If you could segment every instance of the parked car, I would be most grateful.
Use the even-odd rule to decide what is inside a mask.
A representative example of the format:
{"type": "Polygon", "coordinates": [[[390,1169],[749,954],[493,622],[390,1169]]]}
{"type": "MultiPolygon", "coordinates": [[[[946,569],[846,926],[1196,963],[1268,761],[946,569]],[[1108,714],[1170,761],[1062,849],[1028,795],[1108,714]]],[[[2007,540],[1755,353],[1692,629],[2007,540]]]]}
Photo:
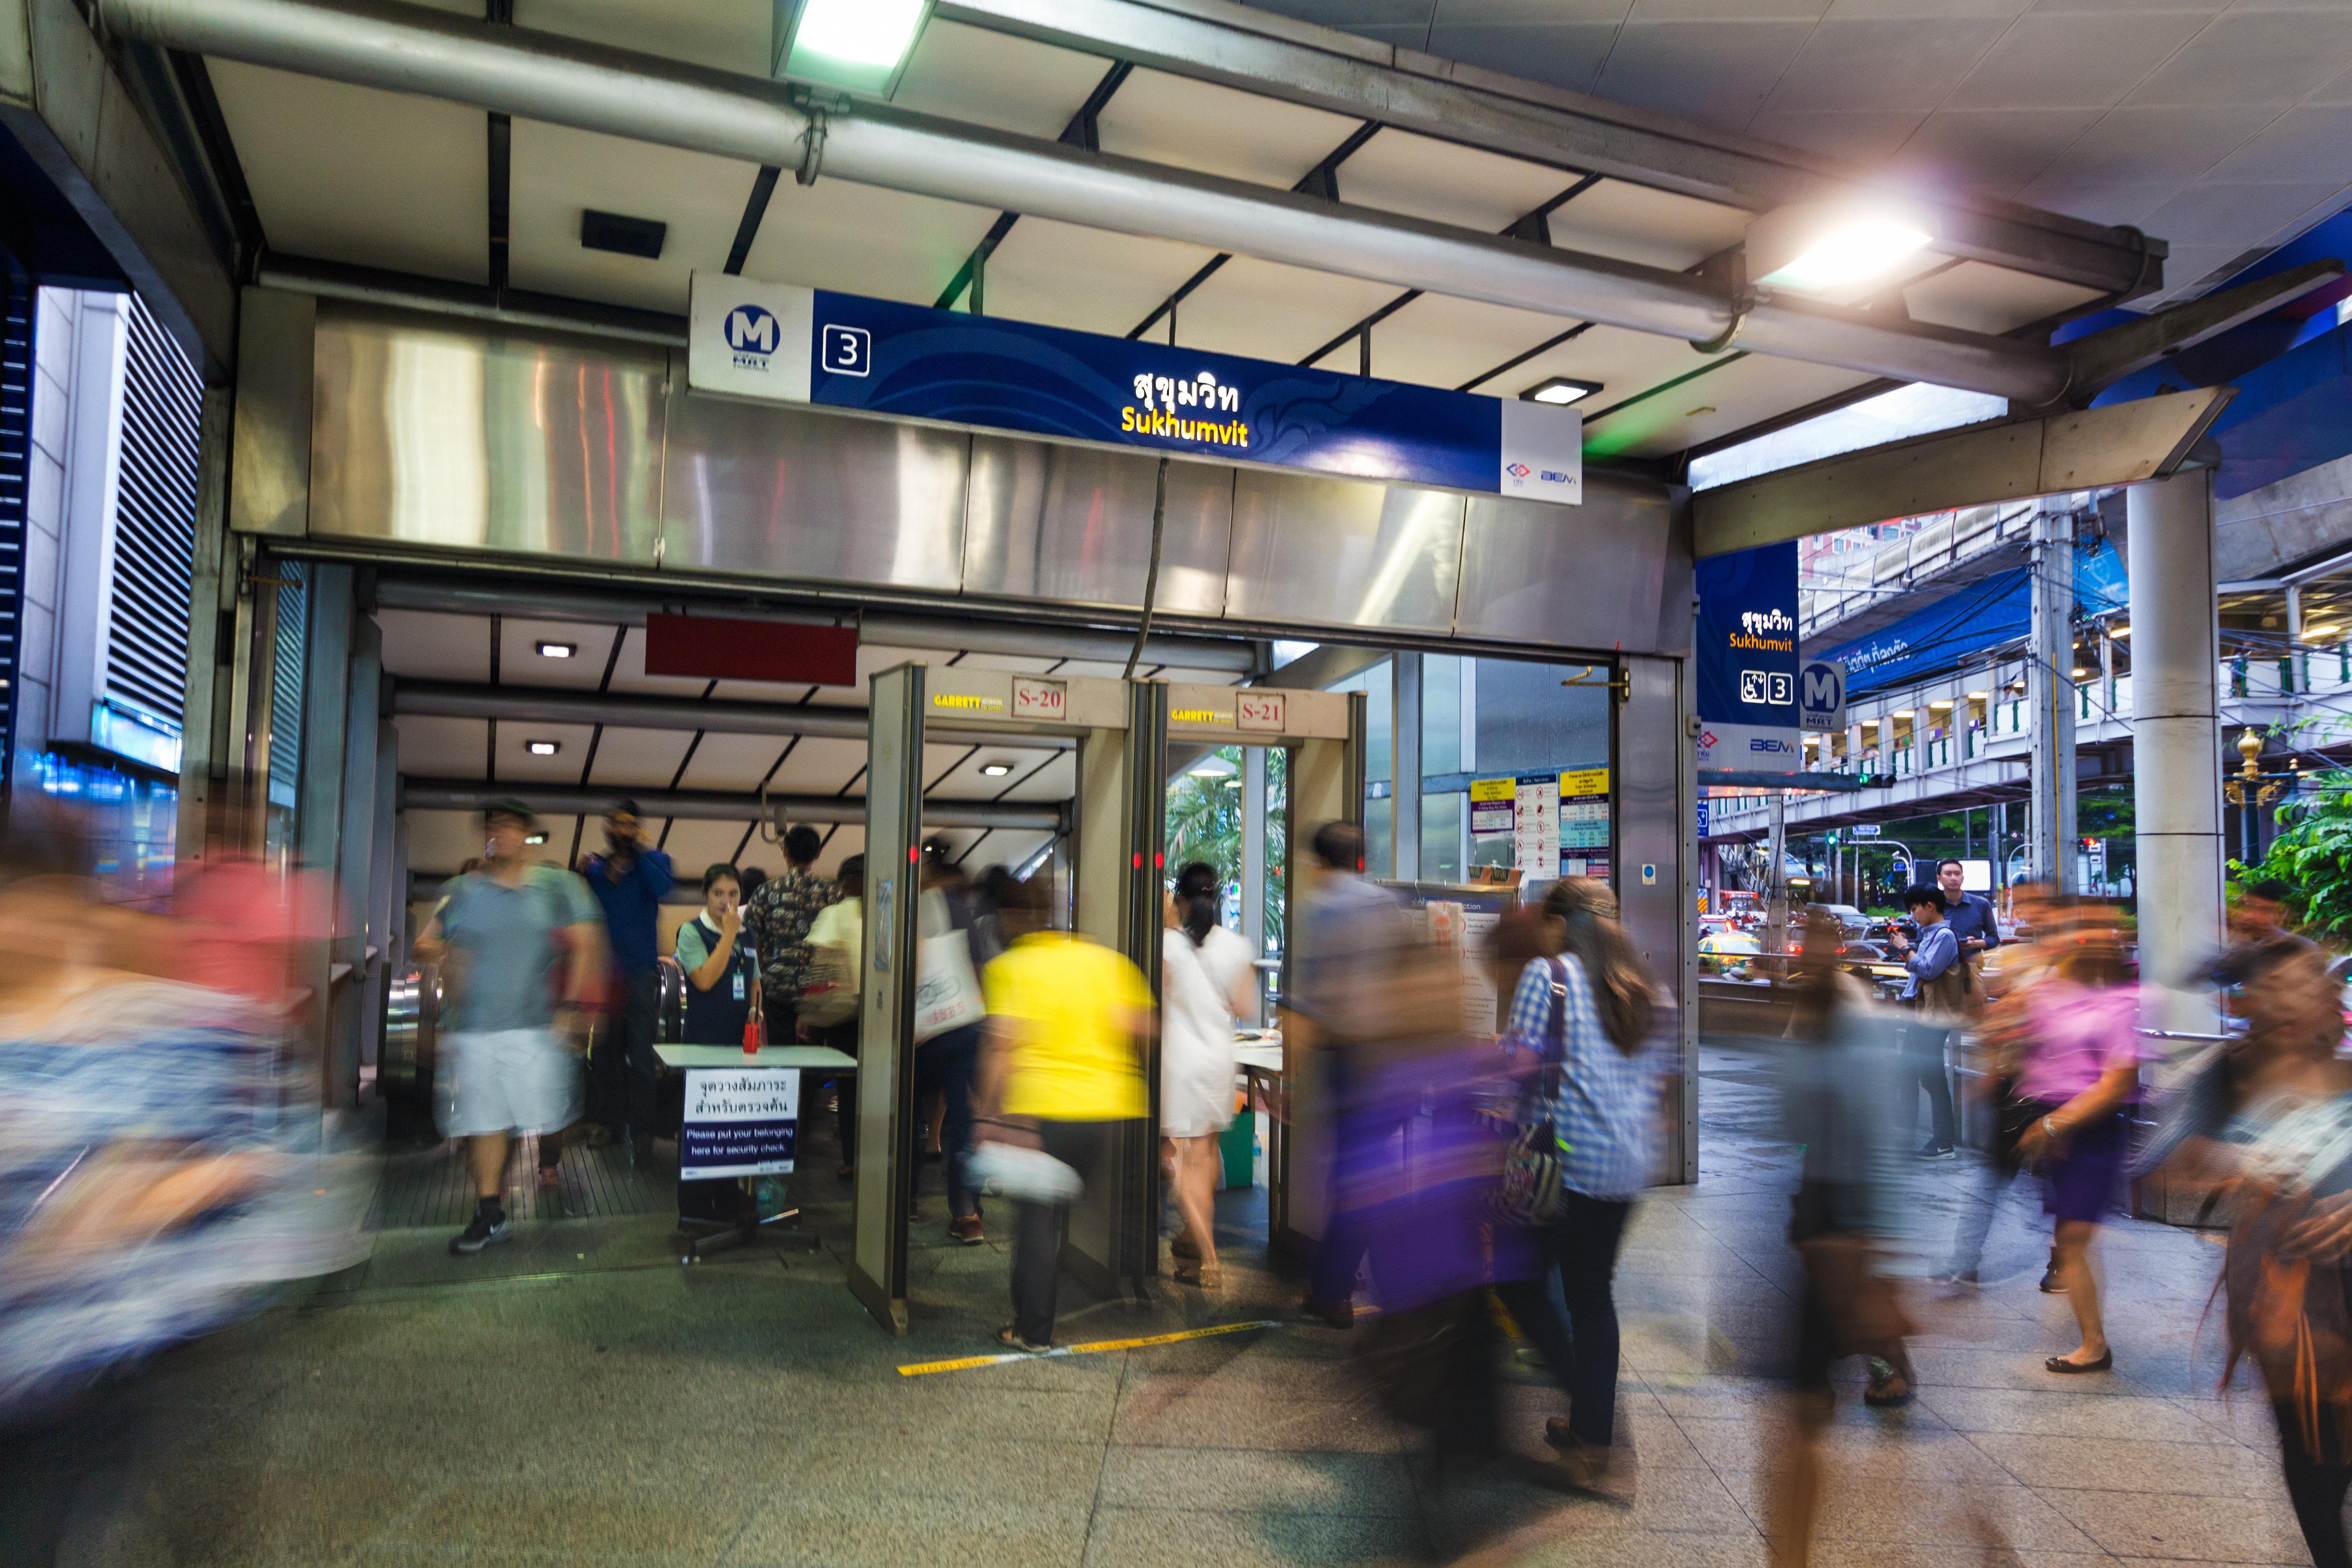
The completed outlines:
{"type": "Polygon", "coordinates": [[[1762,953],[1762,944],[1758,939],[1744,932],[1726,930],[1702,936],[1698,945],[1699,972],[1703,975],[1713,975],[1734,979],[1750,978],[1750,961],[1762,953]]]}

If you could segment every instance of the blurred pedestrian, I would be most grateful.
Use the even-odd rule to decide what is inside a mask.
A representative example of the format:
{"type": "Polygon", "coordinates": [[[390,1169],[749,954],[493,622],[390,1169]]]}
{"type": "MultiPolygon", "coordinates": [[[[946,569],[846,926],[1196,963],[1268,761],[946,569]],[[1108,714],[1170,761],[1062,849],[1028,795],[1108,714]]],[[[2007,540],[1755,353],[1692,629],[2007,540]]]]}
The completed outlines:
{"type": "MultiPolygon", "coordinates": [[[[1507,1050],[1533,1059],[1534,1087],[1556,1143],[1558,1196],[1545,1220],[1516,1243],[1533,1249],[1538,1271],[1531,1278],[1500,1279],[1496,1293],[1545,1357],[1570,1404],[1568,1416],[1549,1418],[1546,1430],[1572,1484],[1591,1488],[1608,1476],[1612,1463],[1620,1338],[1612,1286],[1615,1264],[1633,1201],[1653,1177],[1659,1066],[1649,1051],[1656,991],[1618,921],[1616,901],[1607,884],[1593,878],[1565,878],[1555,883],[1543,900],[1551,953],[1528,962],[1518,980],[1504,1037],[1507,1050]]],[[[1497,1235],[1497,1258],[1512,1240],[1497,1235]]]]}
{"type": "MultiPolygon", "coordinates": [[[[590,1060],[591,1120],[625,1142],[634,1162],[646,1160],[657,1128],[659,1063],[653,1049],[660,1015],[659,909],[675,880],[671,862],[664,851],[644,843],[642,816],[635,800],[616,801],[604,817],[607,850],[587,861],[584,878],[604,917],[612,970],[604,1016],[594,1034],[590,1060]]],[[[541,1170],[552,1169],[547,1140],[541,1140],[541,1170]]]]}
{"type": "MultiPolygon", "coordinates": [[[[865,856],[853,854],[842,862],[834,879],[839,896],[818,913],[808,932],[808,958],[800,971],[801,994],[794,1005],[795,1026],[801,1038],[855,1058],[859,1055],[864,959],[862,914],[865,856]]],[[[837,1174],[844,1180],[855,1177],[857,1106],[855,1072],[836,1079],[835,1122],[841,1155],[837,1174]]],[[[767,1016],[777,1016],[772,1006],[767,1016]]]]}
{"type": "Polygon", "coordinates": [[[1367,1054],[1396,1026],[1392,1005],[1409,937],[1401,905],[1393,895],[1364,877],[1364,837],[1359,825],[1335,820],[1317,829],[1311,840],[1311,881],[1298,905],[1295,931],[1297,955],[1284,1031],[1286,1066],[1294,1089],[1324,1098],[1331,1133],[1327,1210],[1303,1311],[1343,1330],[1353,1322],[1353,1298],[1368,1246],[1355,1213],[1349,1188],[1378,1180],[1378,1169],[1393,1163],[1397,1124],[1385,1100],[1366,1100],[1367,1054]]]}
{"type": "Polygon", "coordinates": [[[1213,1290],[1222,1283],[1214,1236],[1214,1197],[1221,1158],[1220,1137],[1235,1115],[1235,1017],[1255,1005],[1255,973],[1247,942],[1223,925],[1221,879],[1213,865],[1194,860],[1180,868],[1168,908],[1162,948],[1161,1131],[1172,1169],[1172,1190],[1182,1226],[1170,1245],[1176,1281],[1213,1290]]]}
{"type": "Polygon", "coordinates": [[[1862,1356],[1868,1373],[1864,1402],[1879,1407],[1907,1405],[1916,1392],[1906,1341],[1912,1329],[1888,1263],[1905,1207],[1901,1152],[1917,1076],[1898,1045],[1899,1020],[1874,1008],[1866,991],[1838,964],[1842,934],[1833,918],[1808,921],[1802,934],[1789,1047],[1779,1068],[1781,1118],[1787,1137],[1803,1150],[1801,1170],[1788,1233],[1803,1264],[1804,1280],[1797,1311],[1797,1348],[1787,1436],[1773,1447],[1778,1462],[1768,1496],[1767,1531],[1776,1568],[1799,1568],[1808,1560],[1822,1489],[1822,1444],[1835,1405],[1832,1368],[1843,1357],[1862,1356]]]}
{"type": "MultiPolygon", "coordinates": [[[[1003,910],[1011,945],[986,968],[987,1043],[981,1068],[978,1103],[982,1143],[1040,1152],[1087,1184],[1106,1180],[1121,1126],[1149,1115],[1143,1070],[1154,1003],[1145,977],[1125,957],[1076,934],[1051,929],[1052,891],[1048,879],[1040,877],[1007,889],[1013,900],[1003,910]]],[[[1011,1289],[1014,1318],[996,1333],[1000,1345],[1034,1353],[1052,1347],[1060,1258],[1070,1198],[1034,1192],[1015,1197],[1011,1289]]]]}
{"type": "MultiPolygon", "coordinates": [[[[1961,1207],[1950,1261],[1942,1279],[1960,1289],[1979,1284],[1985,1245],[2000,1201],[2026,1168],[2018,1146],[2021,1134],[2038,1114],[2016,1089],[2030,1033],[2029,1005],[2035,987],[2046,977],[2060,943],[2049,940],[2055,910],[2044,887],[2021,883],[2012,890],[2011,908],[2016,928],[2033,931],[2038,940],[2012,941],[2006,946],[1998,976],[1989,979],[1969,1045],[1975,1070],[1966,1078],[1974,1105],[1962,1108],[1980,1130],[1985,1157],[1977,1194],[1961,1207]]],[[[2054,1247],[2047,1261],[2041,1288],[2045,1294],[2063,1291],[2054,1247]]]]}
{"type": "Polygon", "coordinates": [[[442,1097],[442,1131],[452,1140],[467,1140],[478,1199],[473,1217],[449,1248],[467,1256],[511,1237],[500,1194],[510,1134],[555,1135],[579,1120],[582,1110],[579,1053],[584,1046],[589,1005],[606,959],[596,902],[576,874],[526,858],[526,841],[537,820],[520,800],[496,800],[485,810],[486,849],[483,867],[446,885],[439,908],[415,945],[418,958],[442,966],[444,994],[436,1094],[442,1097]]]}
{"type": "Polygon", "coordinates": [[[2254,1362],[2273,1407],[2285,1485],[2315,1568],[2348,1568],[2345,1499],[2352,1482],[2352,1064],[2342,1056],[2345,1030],[2339,985],[2328,973],[2325,953],[2315,948],[2283,955],[2262,967],[2248,984],[2249,1035],[2199,1064],[2168,1109],[2158,1145],[2171,1153],[2168,1170],[2179,1180],[2207,1184],[2233,1209],[2223,1268],[2230,1345],[2225,1385],[2242,1357],[2254,1362]]]}
{"type": "MultiPolygon", "coordinates": [[[[944,1029],[920,1041],[917,1048],[914,1095],[919,1109],[937,1099],[940,1106],[940,1145],[950,1211],[949,1238],[961,1245],[976,1246],[984,1243],[983,1220],[978,1196],[965,1179],[973,1131],[972,1097],[982,1039],[982,1025],[977,1021],[944,1029]]],[[[983,890],[971,885],[955,860],[951,843],[936,836],[922,846],[923,892],[945,909],[948,931],[962,941],[973,986],[1003,948],[1002,927],[983,890]]]]}
{"type": "Polygon", "coordinates": [[[2266,879],[2242,889],[2229,909],[2227,920],[2230,942],[2223,951],[2198,972],[2196,980],[2225,988],[2251,986],[2273,963],[2317,950],[2315,943],[2290,929],[2291,889],[2283,881],[2266,879]]]}
{"type": "Polygon", "coordinates": [[[2028,1000],[2016,1094],[2026,1109],[2018,1140],[2019,1156],[2042,1176],[2046,1208],[2055,1221],[2056,1271],[2080,1330],[2081,1342],[2072,1352],[2044,1361],[2053,1373],[2079,1373],[2108,1370],[2114,1360],[2105,1337],[2092,1249],[2104,1218],[2121,1205],[2129,1157],[2129,1108],[2137,1100],[2142,1051],[2137,1032],[2138,993],[2126,984],[2121,943],[2111,913],[2082,910],[2067,941],[2028,1000]]]}
{"type": "Polygon", "coordinates": [[[1919,932],[1916,945],[1896,930],[1890,941],[1907,969],[1902,996],[1916,1011],[1920,1023],[1905,1032],[1906,1046],[1920,1087],[1927,1093],[1930,1116],[1930,1134],[1917,1152],[1919,1158],[1938,1161],[1957,1158],[1957,1122],[1948,1060],[1948,1039],[1967,1004],[1972,988],[1970,973],[1962,959],[1957,935],[1944,917],[1947,900],[1939,887],[1914,886],[1906,895],[1906,906],[1919,932]]]}

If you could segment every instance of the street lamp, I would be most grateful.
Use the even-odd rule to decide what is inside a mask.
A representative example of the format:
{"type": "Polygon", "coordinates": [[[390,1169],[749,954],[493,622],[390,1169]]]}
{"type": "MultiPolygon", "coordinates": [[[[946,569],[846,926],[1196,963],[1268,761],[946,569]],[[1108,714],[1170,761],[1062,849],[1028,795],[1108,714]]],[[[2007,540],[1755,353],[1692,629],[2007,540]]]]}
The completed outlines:
{"type": "Polygon", "coordinates": [[[2258,761],[2262,747],[2262,738],[2254,727],[2247,726],[2235,744],[2242,761],[2239,776],[2223,780],[2223,797],[2230,805],[2242,807],[2244,814],[2242,833],[2242,858],[2245,864],[2252,865],[2258,853],[2260,811],[2299,784],[2299,764],[2293,765],[2285,775],[2265,775],[2258,761]]]}

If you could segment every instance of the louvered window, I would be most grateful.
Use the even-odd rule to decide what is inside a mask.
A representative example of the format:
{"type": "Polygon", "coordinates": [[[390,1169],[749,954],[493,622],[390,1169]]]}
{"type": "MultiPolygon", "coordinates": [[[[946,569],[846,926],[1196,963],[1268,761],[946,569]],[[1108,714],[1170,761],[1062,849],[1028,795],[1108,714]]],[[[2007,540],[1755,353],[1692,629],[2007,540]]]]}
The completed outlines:
{"type": "Polygon", "coordinates": [[[34,293],[30,281],[0,256],[0,798],[4,798],[14,773],[16,700],[27,489],[32,377],[32,314],[34,293]]]}
{"type": "Polygon", "coordinates": [[[111,587],[108,608],[104,696],[112,704],[138,710],[177,730],[184,711],[202,384],[180,349],[134,295],[128,321],[111,587]]]}
{"type": "Polygon", "coordinates": [[[271,804],[291,811],[297,803],[301,753],[302,713],[308,624],[306,567],[298,563],[274,562],[274,573],[281,579],[274,590],[277,595],[273,681],[270,714],[268,794],[271,804]]]}

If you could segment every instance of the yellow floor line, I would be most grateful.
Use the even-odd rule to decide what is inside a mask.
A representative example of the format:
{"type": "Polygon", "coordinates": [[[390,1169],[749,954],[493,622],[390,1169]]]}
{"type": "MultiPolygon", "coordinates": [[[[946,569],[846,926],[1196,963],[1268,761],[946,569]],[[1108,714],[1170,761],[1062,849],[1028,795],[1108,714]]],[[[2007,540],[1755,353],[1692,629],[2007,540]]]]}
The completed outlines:
{"type": "Polygon", "coordinates": [[[1265,1320],[1237,1322],[1143,1337],[1090,1342],[1056,1347],[1043,1352],[1012,1352],[908,1364],[897,1369],[903,1377],[987,1367],[1004,1363],[1151,1347],[1237,1332],[1281,1327],[1279,1321],[1265,1320]]]}

